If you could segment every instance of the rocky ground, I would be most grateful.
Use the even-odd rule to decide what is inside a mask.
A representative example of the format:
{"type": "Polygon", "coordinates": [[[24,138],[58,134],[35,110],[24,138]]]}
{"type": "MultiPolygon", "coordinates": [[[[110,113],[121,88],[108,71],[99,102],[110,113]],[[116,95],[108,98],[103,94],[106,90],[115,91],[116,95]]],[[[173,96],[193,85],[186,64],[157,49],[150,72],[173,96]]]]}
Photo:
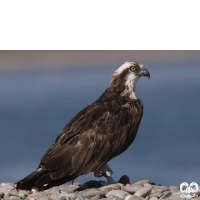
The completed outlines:
{"type": "MultiPolygon", "coordinates": [[[[169,187],[158,185],[152,183],[148,180],[142,180],[133,184],[125,184],[119,183],[102,186],[102,183],[97,181],[89,181],[85,183],[76,182],[71,185],[67,185],[65,184],[60,186],[54,187],[44,191],[39,192],[33,189],[31,191],[23,190],[16,190],[15,184],[9,183],[1,183],[0,188],[0,200],[18,200],[22,199],[26,200],[30,199],[31,200],[38,200],[36,199],[45,200],[60,200],[64,199],[69,200],[86,200],[90,199],[94,200],[98,199],[117,200],[159,200],[163,199],[168,200],[184,200],[187,198],[181,198],[181,193],[178,187],[174,186],[169,187]]],[[[196,194],[195,200],[200,200],[200,185],[197,193],[196,194]]]]}

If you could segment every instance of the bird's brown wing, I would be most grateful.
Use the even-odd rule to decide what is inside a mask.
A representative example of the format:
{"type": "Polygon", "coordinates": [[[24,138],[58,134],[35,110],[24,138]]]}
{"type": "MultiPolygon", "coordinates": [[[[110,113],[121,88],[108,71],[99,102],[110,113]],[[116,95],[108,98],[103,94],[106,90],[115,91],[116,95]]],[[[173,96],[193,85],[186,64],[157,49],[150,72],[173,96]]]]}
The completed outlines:
{"type": "Polygon", "coordinates": [[[40,166],[45,170],[49,171],[50,177],[53,179],[60,179],[67,176],[77,176],[93,172],[114,157],[120,154],[128,148],[135,138],[142,116],[143,110],[143,106],[141,100],[134,100],[122,106],[111,101],[103,104],[94,103],[87,107],[76,115],[68,124],[57,138],[55,144],[50,147],[41,159],[40,166]]]}

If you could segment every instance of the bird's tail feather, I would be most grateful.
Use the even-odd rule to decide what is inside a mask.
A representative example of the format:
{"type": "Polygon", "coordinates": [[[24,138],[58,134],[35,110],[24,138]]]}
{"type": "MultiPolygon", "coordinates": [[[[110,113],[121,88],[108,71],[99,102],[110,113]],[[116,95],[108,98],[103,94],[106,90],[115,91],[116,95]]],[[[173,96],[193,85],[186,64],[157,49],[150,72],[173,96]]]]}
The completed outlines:
{"type": "Polygon", "coordinates": [[[42,169],[43,168],[39,168],[37,169],[29,175],[16,183],[17,185],[16,189],[17,187],[17,189],[30,190],[34,187],[36,187],[35,183],[39,178],[45,174],[46,170],[42,169]]]}
{"type": "Polygon", "coordinates": [[[78,177],[76,176],[68,176],[58,179],[52,179],[50,175],[48,170],[44,170],[43,168],[39,168],[37,169],[29,175],[23,179],[17,182],[16,185],[17,183],[16,189],[29,190],[30,190],[33,188],[34,188],[40,191],[41,190],[45,190],[52,187],[60,185],[73,180],[74,179],[78,177]]]}

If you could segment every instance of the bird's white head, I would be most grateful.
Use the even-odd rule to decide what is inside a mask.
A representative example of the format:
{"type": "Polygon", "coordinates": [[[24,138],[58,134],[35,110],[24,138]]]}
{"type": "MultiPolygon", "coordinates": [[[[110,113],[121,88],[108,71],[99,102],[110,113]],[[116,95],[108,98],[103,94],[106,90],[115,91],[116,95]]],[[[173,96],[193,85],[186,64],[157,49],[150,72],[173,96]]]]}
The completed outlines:
{"type": "Polygon", "coordinates": [[[120,88],[121,92],[121,96],[127,96],[131,99],[137,99],[136,94],[136,85],[140,77],[145,76],[149,77],[150,79],[150,74],[144,67],[141,63],[133,61],[127,61],[122,65],[112,74],[111,85],[114,85],[112,86],[120,88]]]}

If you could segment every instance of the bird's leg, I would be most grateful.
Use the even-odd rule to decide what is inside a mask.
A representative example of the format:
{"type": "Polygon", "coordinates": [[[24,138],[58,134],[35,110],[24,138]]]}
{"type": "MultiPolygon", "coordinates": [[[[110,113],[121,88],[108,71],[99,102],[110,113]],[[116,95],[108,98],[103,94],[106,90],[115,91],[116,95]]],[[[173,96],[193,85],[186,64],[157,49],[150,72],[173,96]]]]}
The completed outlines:
{"type": "Polygon", "coordinates": [[[94,176],[97,177],[102,177],[102,176],[106,177],[107,181],[107,182],[102,183],[105,185],[116,183],[115,182],[111,175],[113,174],[113,172],[110,167],[109,167],[107,163],[101,167],[96,171],[94,172],[94,176]]]}

